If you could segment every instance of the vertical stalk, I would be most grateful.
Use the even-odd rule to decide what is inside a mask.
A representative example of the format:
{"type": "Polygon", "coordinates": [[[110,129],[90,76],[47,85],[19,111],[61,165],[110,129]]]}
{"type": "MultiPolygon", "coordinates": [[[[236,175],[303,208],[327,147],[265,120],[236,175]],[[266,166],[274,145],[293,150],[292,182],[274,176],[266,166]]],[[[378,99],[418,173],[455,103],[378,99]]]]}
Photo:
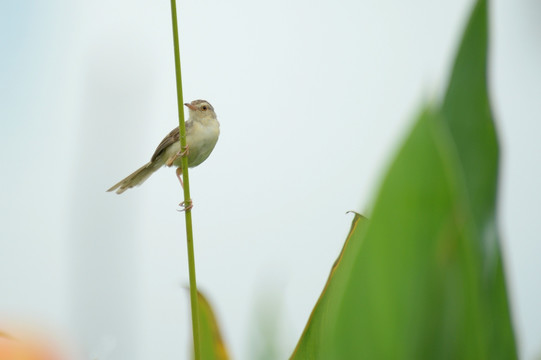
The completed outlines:
{"type": "MultiPolygon", "coordinates": [[[[200,351],[199,324],[196,278],[195,269],[195,262],[193,238],[191,209],[187,209],[185,213],[189,274],[192,321],[192,325],[195,360],[201,359],[200,351]]],[[[176,0],[171,0],[172,21],[176,77],[177,97],[177,101],[179,120],[180,141],[182,150],[186,149],[186,134],[184,113],[183,100],[179,45],[178,29],[176,5],[176,0]]],[[[182,173],[184,185],[184,203],[187,207],[191,202],[188,171],[188,161],[187,156],[182,156],[182,173]]]]}

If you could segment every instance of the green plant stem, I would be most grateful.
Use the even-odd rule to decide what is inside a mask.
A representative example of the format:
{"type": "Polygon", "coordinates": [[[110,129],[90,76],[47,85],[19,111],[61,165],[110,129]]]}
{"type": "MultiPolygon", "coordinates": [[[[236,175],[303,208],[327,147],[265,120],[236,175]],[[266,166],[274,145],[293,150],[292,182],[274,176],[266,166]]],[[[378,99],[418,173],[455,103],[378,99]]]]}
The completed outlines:
{"type": "MultiPolygon", "coordinates": [[[[188,259],[189,270],[190,292],[194,349],[194,355],[196,360],[200,359],[199,319],[195,267],[195,262],[193,238],[191,209],[187,208],[185,213],[188,259]]],[[[181,150],[186,150],[186,134],[183,101],[182,84],[179,45],[178,28],[176,6],[176,0],[171,0],[171,6],[173,33],[177,94],[177,100],[179,120],[179,126],[181,150]]],[[[188,163],[187,154],[182,157],[182,172],[184,187],[184,205],[188,207],[191,203],[188,168],[188,163]]]]}

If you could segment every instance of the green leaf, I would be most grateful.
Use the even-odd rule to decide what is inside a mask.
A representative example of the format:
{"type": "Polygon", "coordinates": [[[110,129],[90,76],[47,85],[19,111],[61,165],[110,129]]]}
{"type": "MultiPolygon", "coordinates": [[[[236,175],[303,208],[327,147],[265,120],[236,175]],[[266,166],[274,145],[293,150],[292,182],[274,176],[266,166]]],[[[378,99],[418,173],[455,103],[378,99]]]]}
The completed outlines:
{"type": "Polygon", "coordinates": [[[337,309],[341,301],[340,296],[336,296],[345,285],[345,281],[352,265],[354,259],[353,255],[358,251],[361,243],[360,235],[367,224],[367,219],[359,214],[355,214],[350,230],[341,252],[333,265],[324,289],[313,310],[299,342],[291,359],[307,359],[328,358],[326,356],[330,338],[328,329],[330,324],[330,319],[329,314],[333,314],[333,310],[337,309]]]}
{"type": "Polygon", "coordinates": [[[498,155],[498,146],[488,100],[486,80],[487,8],[485,1],[479,1],[474,8],[460,47],[442,106],[428,106],[422,111],[387,173],[377,196],[371,220],[358,227],[356,218],[350,234],[291,359],[516,359],[516,347],[510,318],[495,220],[498,155]]]}
{"type": "Polygon", "coordinates": [[[517,357],[506,287],[498,233],[495,216],[496,212],[498,165],[498,142],[494,123],[491,112],[487,84],[487,50],[488,44],[487,1],[483,0],[477,3],[469,22],[456,59],[447,91],[442,106],[443,118],[454,143],[466,191],[475,221],[478,242],[476,243],[483,273],[481,278],[484,325],[490,344],[490,359],[509,359],[517,357]]]}
{"type": "Polygon", "coordinates": [[[474,262],[472,219],[463,190],[457,178],[456,157],[452,156],[450,136],[444,130],[440,114],[434,109],[427,109],[421,115],[386,176],[376,202],[371,220],[364,226],[354,228],[320,301],[316,306],[293,359],[395,359],[443,358],[484,359],[486,346],[481,335],[479,287],[476,281],[477,269],[474,262]]]}
{"type": "Polygon", "coordinates": [[[199,323],[199,330],[201,349],[201,359],[206,360],[228,360],[229,356],[222,338],[216,318],[212,309],[209,303],[200,291],[198,291],[199,323]]]}
{"type": "Polygon", "coordinates": [[[357,253],[348,281],[341,294],[342,302],[334,323],[330,327],[333,340],[331,358],[345,359],[360,356],[371,359],[417,359],[422,358],[487,359],[487,345],[481,315],[481,292],[480,285],[481,271],[474,245],[476,241],[472,214],[460,180],[460,174],[449,135],[443,126],[439,112],[435,109],[427,109],[420,116],[415,127],[391,167],[382,185],[371,220],[363,237],[363,245],[357,253]]]}

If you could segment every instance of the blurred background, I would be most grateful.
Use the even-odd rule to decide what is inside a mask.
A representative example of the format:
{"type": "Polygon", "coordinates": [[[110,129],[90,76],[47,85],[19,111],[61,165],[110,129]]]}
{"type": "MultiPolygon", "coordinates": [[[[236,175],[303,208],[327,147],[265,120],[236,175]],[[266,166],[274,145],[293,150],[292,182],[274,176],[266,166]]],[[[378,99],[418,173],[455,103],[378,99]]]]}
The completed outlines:
{"type": "MultiPolygon", "coordinates": [[[[290,356],[345,239],[351,220],[348,209],[368,214],[375,188],[393,153],[423,101],[437,101],[443,91],[472,1],[272,1],[202,1],[178,2],[184,93],[185,101],[202,98],[212,102],[221,123],[221,137],[212,155],[203,165],[190,171],[198,284],[213,305],[232,357],[239,359],[255,359],[268,348],[277,359],[290,356]]],[[[86,357],[112,359],[189,358],[191,335],[184,216],[176,210],[182,196],[173,169],[161,169],[142,186],[119,196],[104,191],[148,161],[161,139],[178,124],[169,0],[1,1],[0,7],[0,155],[3,167],[0,179],[0,328],[8,331],[11,324],[42,328],[65,337],[86,357]]],[[[499,217],[512,311],[521,358],[533,359],[541,353],[541,252],[539,211],[541,82],[541,2],[534,0],[494,1],[490,4],[490,91],[502,148],[499,207],[499,217]]]]}

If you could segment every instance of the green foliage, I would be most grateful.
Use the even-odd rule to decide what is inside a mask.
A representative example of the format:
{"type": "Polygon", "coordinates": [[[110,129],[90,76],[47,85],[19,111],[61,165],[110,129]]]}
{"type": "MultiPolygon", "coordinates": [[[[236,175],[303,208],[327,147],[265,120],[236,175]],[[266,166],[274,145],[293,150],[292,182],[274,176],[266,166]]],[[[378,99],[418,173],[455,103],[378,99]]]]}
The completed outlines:
{"type": "Polygon", "coordinates": [[[332,348],[330,332],[330,327],[337,317],[337,312],[342,301],[341,295],[347,284],[348,278],[355,260],[355,254],[360,250],[361,242],[361,238],[367,226],[367,219],[356,213],[349,232],[341,252],[333,266],[326,284],[322,293],[310,316],[310,320],[304,331],[293,355],[291,359],[309,359],[330,358],[332,348]]]}
{"type": "Polygon", "coordinates": [[[478,254],[481,276],[480,280],[484,331],[488,339],[491,359],[510,359],[516,356],[516,349],[508,302],[496,220],[496,205],[499,151],[495,127],[492,117],[487,88],[487,35],[488,31],[487,20],[488,16],[487,0],[478,1],[470,19],[455,62],[452,75],[442,107],[442,112],[457,154],[466,192],[474,219],[476,235],[475,250],[478,254]]]}
{"type": "Polygon", "coordinates": [[[434,359],[516,359],[516,350],[509,311],[495,219],[498,159],[498,145],[489,105],[486,80],[487,24],[487,1],[479,1],[473,11],[461,44],[442,106],[428,105],[418,117],[415,125],[393,162],[379,191],[371,220],[360,227],[356,218],[344,249],[335,266],[291,359],[434,359]]]}
{"type": "Polygon", "coordinates": [[[199,330],[200,345],[201,355],[201,359],[208,360],[228,360],[229,358],[226,348],[221,336],[215,315],[207,299],[198,291],[198,298],[199,330]]]}

